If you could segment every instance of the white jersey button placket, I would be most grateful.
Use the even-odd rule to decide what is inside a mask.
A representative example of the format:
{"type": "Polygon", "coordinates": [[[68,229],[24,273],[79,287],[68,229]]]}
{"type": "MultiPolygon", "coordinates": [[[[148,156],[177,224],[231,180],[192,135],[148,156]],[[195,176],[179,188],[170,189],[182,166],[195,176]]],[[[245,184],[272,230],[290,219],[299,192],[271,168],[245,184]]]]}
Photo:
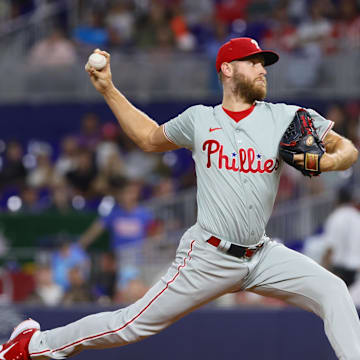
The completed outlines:
{"type": "MultiPolygon", "coordinates": [[[[247,213],[248,219],[247,223],[248,225],[248,229],[247,229],[249,237],[253,237],[255,233],[251,229],[252,226],[250,224],[252,223],[251,219],[253,215],[251,209],[252,211],[253,206],[252,205],[247,203],[246,197],[243,198],[246,202],[245,206],[248,210],[247,213]]],[[[240,137],[243,130],[239,127],[235,129],[235,135],[234,133],[235,140],[235,144],[238,144],[239,146],[236,150],[237,156],[239,156],[239,149],[243,143],[243,141],[240,137]]],[[[247,174],[243,173],[239,171],[239,177],[242,184],[246,187],[247,187],[249,182],[247,178],[247,174]]],[[[246,188],[244,188],[245,195],[247,193],[246,188]]],[[[239,157],[237,161],[240,161],[239,157]]],[[[240,162],[239,165],[240,167],[240,162]]]]}

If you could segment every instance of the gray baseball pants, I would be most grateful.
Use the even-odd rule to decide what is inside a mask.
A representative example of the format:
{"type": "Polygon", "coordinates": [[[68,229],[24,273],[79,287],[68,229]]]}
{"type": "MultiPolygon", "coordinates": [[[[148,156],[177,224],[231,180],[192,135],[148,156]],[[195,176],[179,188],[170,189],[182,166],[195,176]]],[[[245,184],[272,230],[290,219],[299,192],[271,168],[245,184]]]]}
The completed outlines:
{"type": "Polygon", "coordinates": [[[61,359],[74,355],[84,349],[97,349],[121,346],[138,341],[161,331],[185,315],[214,299],[226,293],[241,290],[247,290],[255,293],[280,299],[314,313],[323,319],[326,334],[338,358],[342,360],[360,360],[360,324],[357,312],[344,282],[307,257],[267,238],[264,246],[249,260],[240,259],[225,253],[204,241],[204,235],[196,224],[186,232],[182,238],[174,261],[164,276],[143,297],[128,307],[111,312],[104,312],[88,316],[62,327],[35,333],[29,345],[29,351],[32,359],[50,358],[61,359]]]}

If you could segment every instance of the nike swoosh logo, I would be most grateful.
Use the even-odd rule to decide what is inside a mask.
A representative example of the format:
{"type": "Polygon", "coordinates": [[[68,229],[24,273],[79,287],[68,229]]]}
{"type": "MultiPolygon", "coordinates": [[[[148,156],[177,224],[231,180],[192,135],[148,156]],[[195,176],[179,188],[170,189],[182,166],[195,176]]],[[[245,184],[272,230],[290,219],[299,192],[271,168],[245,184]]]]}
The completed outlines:
{"type": "Polygon", "coordinates": [[[0,359],[2,360],[6,360],[4,356],[5,356],[8,351],[12,349],[11,348],[15,346],[18,342],[17,342],[13,344],[5,350],[0,352],[0,359]]]}
{"type": "Polygon", "coordinates": [[[220,127],[216,128],[211,128],[210,127],[209,132],[214,132],[212,131],[223,129],[220,127]]]}

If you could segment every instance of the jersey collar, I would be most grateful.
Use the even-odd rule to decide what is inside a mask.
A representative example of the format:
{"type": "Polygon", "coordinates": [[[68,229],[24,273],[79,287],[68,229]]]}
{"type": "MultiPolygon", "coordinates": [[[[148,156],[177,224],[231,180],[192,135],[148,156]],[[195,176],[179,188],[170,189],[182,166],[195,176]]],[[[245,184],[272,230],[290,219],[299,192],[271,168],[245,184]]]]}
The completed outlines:
{"type": "Polygon", "coordinates": [[[226,114],[230,117],[237,123],[246,117],[251,114],[255,107],[256,103],[254,103],[250,108],[243,111],[237,111],[239,112],[232,111],[225,109],[222,105],[222,108],[226,114]]]}

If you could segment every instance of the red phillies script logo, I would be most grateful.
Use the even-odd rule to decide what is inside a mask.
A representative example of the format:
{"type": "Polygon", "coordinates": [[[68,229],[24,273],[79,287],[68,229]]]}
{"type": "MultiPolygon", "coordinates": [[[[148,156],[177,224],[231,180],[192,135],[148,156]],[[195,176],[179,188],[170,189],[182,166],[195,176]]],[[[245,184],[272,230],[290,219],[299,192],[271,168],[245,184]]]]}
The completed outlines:
{"type": "Polygon", "coordinates": [[[230,160],[227,155],[223,154],[223,146],[216,140],[208,140],[203,143],[203,151],[207,151],[207,168],[211,168],[211,156],[217,154],[218,154],[218,166],[220,170],[224,165],[227,170],[237,171],[247,173],[251,172],[252,173],[271,173],[279,168],[279,160],[267,159],[266,161],[262,162],[261,158],[256,159],[256,154],[254,149],[252,148],[245,149],[241,148],[239,149],[238,154],[234,153],[235,157],[230,160]],[[237,156],[239,159],[238,161],[237,156]]]}

